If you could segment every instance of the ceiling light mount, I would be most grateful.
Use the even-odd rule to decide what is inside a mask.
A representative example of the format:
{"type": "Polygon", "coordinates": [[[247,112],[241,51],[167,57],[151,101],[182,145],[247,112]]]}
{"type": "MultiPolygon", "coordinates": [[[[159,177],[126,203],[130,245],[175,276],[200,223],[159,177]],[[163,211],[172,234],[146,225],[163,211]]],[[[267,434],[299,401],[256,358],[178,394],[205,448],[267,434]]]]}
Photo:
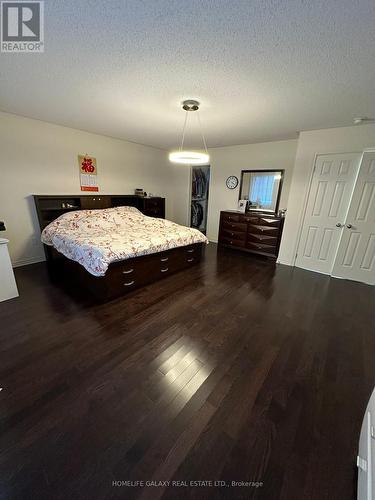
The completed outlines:
{"type": "Polygon", "coordinates": [[[186,111],[198,111],[199,109],[200,104],[198,101],[194,100],[186,100],[182,102],[182,109],[186,111]]]}

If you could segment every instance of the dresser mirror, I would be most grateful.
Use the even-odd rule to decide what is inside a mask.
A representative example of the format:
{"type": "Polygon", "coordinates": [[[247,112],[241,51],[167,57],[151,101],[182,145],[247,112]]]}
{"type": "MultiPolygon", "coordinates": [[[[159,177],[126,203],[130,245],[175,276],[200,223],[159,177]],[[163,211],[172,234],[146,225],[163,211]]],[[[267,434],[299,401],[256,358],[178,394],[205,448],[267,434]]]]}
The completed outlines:
{"type": "Polygon", "coordinates": [[[256,211],[277,214],[278,210],[284,173],[284,170],[241,170],[241,179],[239,200],[248,200],[247,206],[247,210],[252,211],[256,211]]]}

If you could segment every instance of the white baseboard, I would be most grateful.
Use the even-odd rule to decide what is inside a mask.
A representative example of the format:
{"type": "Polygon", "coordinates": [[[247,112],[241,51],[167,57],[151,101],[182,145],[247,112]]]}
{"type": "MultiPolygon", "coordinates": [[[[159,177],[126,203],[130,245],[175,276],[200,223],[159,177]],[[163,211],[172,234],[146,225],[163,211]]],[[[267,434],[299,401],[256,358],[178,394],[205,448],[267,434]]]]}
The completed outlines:
{"type": "Polygon", "coordinates": [[[19,259],[12,262],[12,267],[15,268],[24,266],[41,262],[45,261],[45,258],[41,257],[31,257],[29,258],[23,259],[19,259]]]}

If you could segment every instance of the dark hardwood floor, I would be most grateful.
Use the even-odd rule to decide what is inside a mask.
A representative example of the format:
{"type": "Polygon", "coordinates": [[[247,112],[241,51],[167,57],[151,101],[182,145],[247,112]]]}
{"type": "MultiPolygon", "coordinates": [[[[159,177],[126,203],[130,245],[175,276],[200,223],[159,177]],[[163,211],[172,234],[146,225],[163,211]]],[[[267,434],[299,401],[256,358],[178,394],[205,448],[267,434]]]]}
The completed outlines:
{"type": "Polygon", "coordinates": [[[113,302],[97,305],[78,291],[67,293],[49,281],[44,263],[17,269],[20,298],[0,304],[0,481],[0,499],[13,499],[184,499],[351,499],[355,497],[356,479],[355,458],[361,422],[375,379],[375,288],[270,263],[232,250],[218,249],[210,244],[203,264],[179,273],[113,302]],[[137,481],[170,481],[170,485],[137,487],[137,481]],[[262,482],[262,486],[231,486],[232,481],[262,482]],[[220,481],[217,485],[198,487],[189,481],[220,481]]]}

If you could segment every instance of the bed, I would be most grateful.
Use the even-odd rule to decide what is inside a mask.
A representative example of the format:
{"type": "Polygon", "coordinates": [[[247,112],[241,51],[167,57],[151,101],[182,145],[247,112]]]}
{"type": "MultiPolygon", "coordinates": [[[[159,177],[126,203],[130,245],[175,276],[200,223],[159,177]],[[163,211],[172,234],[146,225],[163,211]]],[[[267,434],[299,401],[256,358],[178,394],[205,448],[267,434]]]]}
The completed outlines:
{"type": "Polygon", "coordinates": [[[187,268],[200,262],[204,245],[208,243],[207,237],[195,229],[182,226],[161,218],[147,216],[134,206],[116,206],[107,208],[74,210],[74,205],[65,211],[67,204],[63,203],[64,211],[42,227],[41,239],[45,246],[49,268],[54,271],[58,270],[72,282],[88,290],[100,300],[108,300],[124,294],[134,289],[151,283],[180,270],[187,268]]]}

